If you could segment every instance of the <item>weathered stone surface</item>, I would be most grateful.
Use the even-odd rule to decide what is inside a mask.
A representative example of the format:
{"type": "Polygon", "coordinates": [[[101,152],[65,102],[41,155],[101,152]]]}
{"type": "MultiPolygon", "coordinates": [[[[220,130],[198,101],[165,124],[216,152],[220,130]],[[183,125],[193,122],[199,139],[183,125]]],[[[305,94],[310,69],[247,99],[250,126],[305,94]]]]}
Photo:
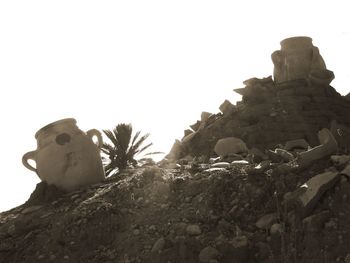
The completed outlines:
{"type": "Polygon", "coordinates": [[[277,213],[271,213],[263,216],[256,222],[256,227],[258,227],[260,229],[269,229],[272,225],[277,219],[277,213]]]}
{"type": "Polygon", "coordinates": [[[189,129],[185,129],[187,130],[184,130],[184,137],[185,137],[193,133],[193,131],[189,129]]]}
{"type": "Polygon", "coordinates": [[[319,213],[315,214],[314,214],[303,219],[302,224],[303,222],[303,225],[304,231],[313,232],[317,232],[321,230],[325,222],[328,221],[331,216],[331,215],[330,211],[326,210],[328,211],[323,211],[319,213]]]}
{"type": "Polygon", "coordinates": [[[230,101],[226,100],[220,105],[220,107],[219,108],[221,112],[222,112],[224,116],[228,116],[229,115],[235,111],[235,107],[230,101]]]}
{"type": "Polygon", "coordinates": [[[324,173],[319,174],[313,177],[305,183],[297,190],[298,192],[297,196],[295,199],[298,211],[302,218],[312,213],[314,207],[323,194],[337,182],[340,177],[340,173],[336,172],[329,171],[324,173]]]}
{"type": "Polygon", "coordinates": [[[201,115],[201,122],[206,122],[212,114],[213,113],[207,112],[202,112],[201,115]]]}
{"type": "Polygon", "coordinates": [[[349,179],[350,177],[350,164],[348,164],[341,172],[342,175],[346,175],[349,179]]]}
{"type": "Polygon", "coordinates": [[[232,137],[229,137],[218,140],[215,146],[214,150],[218,156],[222,156],[223,157],[227,156],[231,154],[244,153],[248,151],[248,149],[244,141],[238,138],[232,137]]]}
{"type": "Polygon", "coordinates": [[[297,139],[295,140],[291,140],[286,142],[284,148],[284,149],[288,151],[296,149],[308,149],[309,145],[306,141],[305,139],[297,139]]]}
{"type": "Polygon", "coordinates": [[[190,128],[194,131],[197,131],[199,129],[201,122],[202,121],[197,121],[197,122],[191,125],[190,124],[190,128]]]}
{"type": "Polygon", "coordinates": [[[176,160],[182,157],[183,155],[184,149],[182,144],[179,140],[175,140],[175,142],[172,147],[169,153],[166,157],[168,159],[172,160],[176,160]]]}
{"type": "Polygon", "coordinates": [[[337,142],[330,131],[325,128],[318,132],[318,137],[321,144],[321,145],[318,146],[311,149],[307,151],[299,153],[299,157],[298,162],[301,168],[311,165],[315,160],[318,160],[330,155],[336,152],[338,148],[338,146],[337,142]]]}
{"type": "Polygon", "coordinates": [[[196,236],[201,234],[202,233],[201,229],[198,225],[192,224],[193,225],[188,225],[186,228],[186,233],[192,236],[196,236]]]}
{"type": "Polygon", "coordinates": [[[219,251],[216,249],[210,246],[203,248],[200,252],[199,257],[199,261],[205,263],[207,263],[214,259],[216,259],[219,255],[219,251]]]}

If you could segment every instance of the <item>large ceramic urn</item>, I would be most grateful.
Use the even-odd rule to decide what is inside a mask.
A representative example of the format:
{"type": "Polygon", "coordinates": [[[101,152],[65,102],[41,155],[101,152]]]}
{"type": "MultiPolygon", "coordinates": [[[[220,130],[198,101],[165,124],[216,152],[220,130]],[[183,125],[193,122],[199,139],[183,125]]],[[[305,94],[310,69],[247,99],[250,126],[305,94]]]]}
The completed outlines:
{"type": "Polygon", "coordinates": [[[302,79],[308,79],[310,75],[328,75],[323,72],[328,73],[325,63],[319,52],[319,49],[313,45],[311,37],[293,37],[285,39],[280,42],[281,46],[281,49],[274,52],[271,56],[272,60],[274,64],[274,81],[277,83],[293,80],[302,79]]]}
{"type": "Polygon", "coordinates": [[[77,127],[75,119],[70,118],[60,120],[47,125],[39,130],[35,135],[37,142],[37,150],[24,154],[22,161],[25,167],[32,171],[36,172],[41,180],[65,190],[69,191],[83,186],[99,182],[105,178],[105,175],[100,154],[100,149],[102,145],[102,138],[99,130],[91,129],[85,133],[77,127]],[[34,160],[36,164],[36,169],[27,161],[34,160]],[[97,137],[97,144],[94,143],[93,138],[97,137]]]}

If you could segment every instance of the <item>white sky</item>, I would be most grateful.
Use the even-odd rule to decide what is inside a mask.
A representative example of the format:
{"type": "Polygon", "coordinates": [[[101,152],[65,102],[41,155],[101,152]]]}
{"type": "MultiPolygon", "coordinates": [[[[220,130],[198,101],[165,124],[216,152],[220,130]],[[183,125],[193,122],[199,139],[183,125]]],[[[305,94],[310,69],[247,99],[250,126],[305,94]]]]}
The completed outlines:
{"type": "Polygon", "coordinates": [[[151,133],[150,141],[154,142],[153,150],[168,152],[175,139],[183,137],[183,130],[199,118],[202,111],[218,112],[219,105],[226,99],[235,102],[239,97],[231,89],[243,87],[242,81],[252,77],[266,77],[272,74],[271,52],[280,48],[279,43],[285,37],[304,35],[312,37],[314,45],[318,46],[328,68],[334,71],[336,77],[332,84],[343,96],[349,92],[350,76],[349,68],[350,54],[350,20],[346,1],[255,1],[193,1],[189,0],[161,1],[62,1],[0,1],[0,92],[1,136],[0,212],[24,203],[39,181],[37,175],[22,166],[21,159],[23,154],[36,148],[35,132],[48,123],[67,117],[75,117],[80,128],[85,131],[92,128],[110,129],[120,122],[132,123],[135,129],[151,133]]]}

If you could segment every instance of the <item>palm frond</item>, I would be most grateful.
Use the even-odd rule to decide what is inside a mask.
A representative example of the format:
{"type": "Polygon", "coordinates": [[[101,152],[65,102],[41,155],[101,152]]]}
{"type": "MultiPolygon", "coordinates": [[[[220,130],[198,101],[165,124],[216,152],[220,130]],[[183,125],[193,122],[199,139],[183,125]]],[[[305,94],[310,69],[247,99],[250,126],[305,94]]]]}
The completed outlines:
{"type": "Polygon", "coordinates": [[[110,130],[103,130],[103,132],[107,137],[114,145],[116,147],[118,147],[119,144],[117,138],[116,136],[115,138],[115,134],[110,130]]]}

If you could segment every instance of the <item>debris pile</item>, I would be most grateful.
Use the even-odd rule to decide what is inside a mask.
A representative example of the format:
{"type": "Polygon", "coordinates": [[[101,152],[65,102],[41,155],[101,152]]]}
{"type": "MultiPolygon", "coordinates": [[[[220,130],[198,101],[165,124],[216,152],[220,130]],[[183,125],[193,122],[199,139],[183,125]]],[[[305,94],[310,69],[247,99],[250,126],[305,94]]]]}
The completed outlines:
{"type": "Polygon", "coordinates": [[[275,64],[274,80],[271,76],[262,79],[254,78],[244,81],[245,87],[233,90],[243,96],[242,100],[233,105],[226,99],[219,108],[222,112],[208,116],[208,113],[202,114],[201,120],[190,126],[192,130],[186,129],[184,139],[176,141],[167,158],[174,160],[204,156],[206,159],[216,154],[214,148],[218,140],[228,137],[234,137],[242,139],[249,148],[256,148],[263,150],[272,148],[291,140],[303,139],[312,146],[319,145],[319,140],[316,133],[323,128],[328,128],[336,139],[341,141],[341,147],[345,148],[350,147],[350,104],[348,96],[342,96],[329,84],[334,77],[333,73],[326,68],[317,48],[312,46],[309,38],[300,37],[288,39],[293,47],[300,40],[304,46],[307,42],[306,48],[292,49],[291,53],[286,46],[287,40],[281,41],[282,51],[277,52],[280,56],[284,57],[284,68],[280,64],[276,65],[276,52],[272,56],[275,64]],[[307,53],[311,59],[309,64],[303,62],[307,53]],[[315,80],[317,74],[324,79],[315,80]],[[306,64],[300,69],[300,64],[306,64]],[[301,63],[296,61],[301,58],[301,63]],[[311,56],[308,52],[313,52],[311,56]]]}

